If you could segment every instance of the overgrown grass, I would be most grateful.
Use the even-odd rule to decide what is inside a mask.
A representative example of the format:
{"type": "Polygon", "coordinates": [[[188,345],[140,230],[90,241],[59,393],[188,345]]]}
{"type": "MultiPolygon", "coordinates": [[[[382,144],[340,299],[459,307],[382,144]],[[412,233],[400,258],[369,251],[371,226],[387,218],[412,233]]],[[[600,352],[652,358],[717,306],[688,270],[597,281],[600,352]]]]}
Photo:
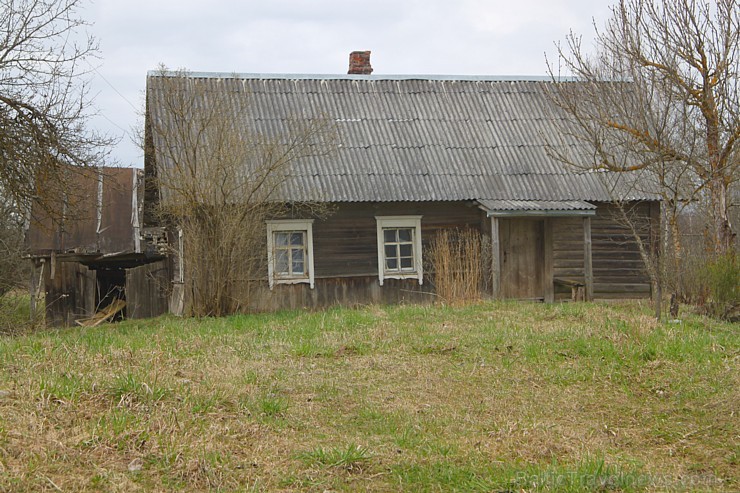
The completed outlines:
{"type": "Polygon", "coordinates": [[[147,491],[151,490],[290,491],[663,491],[738,490],[737,404],[740,400],[738,326],[693,316],[678,324],[658,324],[650,317],[650,307],[639,304],[566,304],[482,303],[463,307],[400,306],[270,314],[197,320],[167,317],[87,328],[73,328],[2,337],[0,346],[0,491],[147,491]]]}
{"type": "Polygon", "coordinates": [[[28,294],[20,291],[11,291],[0,296],[0,335],[15,335],[28,332],[39,325],[36,320],[32,320],[30,310],[30,298],[28,294]]]}

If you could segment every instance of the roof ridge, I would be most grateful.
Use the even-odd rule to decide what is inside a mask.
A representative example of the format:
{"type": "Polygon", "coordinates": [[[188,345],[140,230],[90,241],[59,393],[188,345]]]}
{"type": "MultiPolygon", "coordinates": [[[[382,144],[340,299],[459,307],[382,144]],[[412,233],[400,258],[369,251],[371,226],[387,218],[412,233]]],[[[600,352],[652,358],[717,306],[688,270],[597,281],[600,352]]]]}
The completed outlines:
{"type": "MultiPolygon", "coordinates": [[[[495,82],[535,82],[570,81],[578,80],[574,77],[558,77],[554,78],[548,75],[462,75],[440,74],[397,74],[375,75],[340,74],[300,74],[278,73],[198,72],[186,72],[190,77],[199,78],[244,79],[279,80],[343,80],[366,81],[379,81],[388,80],[392,81],[409,80],[450,81],[495,82]]],[[[176,71],[169,71],[149,70],[146,77],[171,76],[180,75],[184,72],[176,71]]]]}

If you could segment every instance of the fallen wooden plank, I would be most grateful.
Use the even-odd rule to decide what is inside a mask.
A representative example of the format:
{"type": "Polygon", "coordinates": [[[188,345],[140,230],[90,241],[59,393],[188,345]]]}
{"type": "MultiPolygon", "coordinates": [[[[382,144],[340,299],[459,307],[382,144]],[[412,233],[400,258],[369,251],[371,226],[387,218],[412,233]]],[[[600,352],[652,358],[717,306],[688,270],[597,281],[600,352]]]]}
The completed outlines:
{"type": "Polygon", "coordinates": [[[126,306],[126,302],[117,298],[110,304],[94,314],[92,317],[75,320],[79,326],[94,327],[99,325],[111,319],[126,306]]]}

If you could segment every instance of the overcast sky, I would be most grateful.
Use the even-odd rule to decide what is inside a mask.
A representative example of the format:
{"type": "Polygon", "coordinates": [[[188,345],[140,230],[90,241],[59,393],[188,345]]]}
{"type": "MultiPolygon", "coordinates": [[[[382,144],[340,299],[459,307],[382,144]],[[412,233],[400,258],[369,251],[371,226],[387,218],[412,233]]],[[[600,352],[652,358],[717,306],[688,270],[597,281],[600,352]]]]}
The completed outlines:
{"type": "Polygon", "coordinates": [[[168,67],[208,72],[346,74],[349,53],[354,50],[370,50],[374,74],[515,75],[546,75],[545,52],[552,54],[555,42],[562,41],[570,30],[583,35],[585,44],[593,40],[593,20],[600,25],[608,18],[611,0],[212,0],[94,0],[80,14],[93,24],[89,29],[100,41],[101,53],[92,83],[92,91],[100,115],[93,120],[94,127],[123,139],[111,154],[111,162],[125,166],[143,166],[143,157],[128,135],[133,127],[139,123],[147,71],[156,69],[160,63],[168,67]]]}

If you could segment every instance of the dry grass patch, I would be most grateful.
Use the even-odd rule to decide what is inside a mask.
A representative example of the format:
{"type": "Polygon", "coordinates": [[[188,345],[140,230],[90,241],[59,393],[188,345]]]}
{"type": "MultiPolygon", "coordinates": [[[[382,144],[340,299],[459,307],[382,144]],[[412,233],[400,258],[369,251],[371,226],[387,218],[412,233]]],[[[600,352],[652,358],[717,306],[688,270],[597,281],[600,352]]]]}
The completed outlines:
{"type": "Polygon", "coordinates": [[[163,319],[48,332],[0,339],[0,491],[206,491],[349,491],[362,490],[557,491],[732,490],[738,487],[736,407],[738,396],[738,327],[693,317],[679,325],[660,325],[649,319],[649,307],[638,304],[561,304],[484,303],[457,308],[418,306],[285,313],[200,320],[163,319]]]}

